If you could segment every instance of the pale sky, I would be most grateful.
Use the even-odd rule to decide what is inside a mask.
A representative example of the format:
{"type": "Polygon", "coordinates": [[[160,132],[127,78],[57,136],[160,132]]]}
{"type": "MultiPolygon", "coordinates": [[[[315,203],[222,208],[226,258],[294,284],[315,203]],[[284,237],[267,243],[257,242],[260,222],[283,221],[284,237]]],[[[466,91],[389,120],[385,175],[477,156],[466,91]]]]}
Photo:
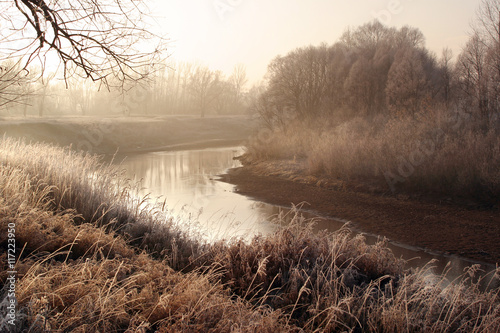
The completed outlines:
{"type": "Polygon", "coordinates": [[[295,48],[310,45],[318,45],[323,42],[332,45],[348,27],[357,27],[378,17],[385,25],[398,27],[408,25],[419,28],[425,35],[427,48],[439,54],[444,47],[450,47],[456,56],[466,41],[471,23],[481,0],[312,0],[154,0],[150,6],[163,33],[170,39],[169,50],[175,60],[194,62],[197,61],[207,65],[214,70],[220,70],[229,75],[235,65],[241,63],[246,66],[250,83],[254,83],[262,79],[271,60],[278,55],[284,55],[295,48]]]}

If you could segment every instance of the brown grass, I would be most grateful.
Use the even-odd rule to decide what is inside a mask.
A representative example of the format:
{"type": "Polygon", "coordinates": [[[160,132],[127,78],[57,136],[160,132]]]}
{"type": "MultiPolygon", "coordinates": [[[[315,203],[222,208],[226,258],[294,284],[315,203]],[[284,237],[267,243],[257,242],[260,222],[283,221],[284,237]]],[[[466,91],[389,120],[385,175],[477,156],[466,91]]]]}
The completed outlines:
{"type": "Polygon", "coordinates": [[[221,284],[213,283],[209,276],[192,273],[184,274],[175,272],[163,262],[153,260],[143,253],[131,259],[91,259],[72,262],[37,262],[32,266],[18,285],[18,300],[25,315],[25,327],[30,327],[31,331],[44,331],[43,328],[57,331],[94,332],[118,332],[128,330],[133,331],[141,327],[148,330],[167,332],[192,332],[201,331],[228,332],[237,327],[247,332],[261,330],[265,332],[278,331],[286,331],[286,325],[280,322],[279,314],[253,307],[238,299],[233,300],[221,284]]]}
{"type": "Polygon", "coordinates": [[[381,191],[400,191],[423,194],[427,193],[475,200],[489,206],[499,205],[500,192],[500,127],[492,123],[487,125],[477,122],[463,114],[451,116],[446,114],[437,113],[418,117],[394,118],[381,117],[372,119],[357,118],[325,127],[325,122],[304,127],[294,124],[285,132],[277,130],[251,142],[248,148],[247,161],[286,159],[300,159],[304,161],[303,171],[316,176],[325,176],[348,181],[362,181],[376,184],[381,191]]]}
{"type": "MultiPolygon", "coordinates": [[[[445,276],[430,276],[427,267],[414,271],[404,271],[402,261],[395,258],[382,241],[374,245],[367,245],[362,236],[353,236],[347,228],[333,234],[312,232],[311,222],[304,220],[298,212],[292,216],[292,224],[278,230],[274,235],[257,237],[249,242],[234,240],[212,244],[202,244],[165,217],[161,208],[133,198],[133,188],[115,168],[97,162],[95,158],[44,145],[31,145],[5,140],[0,145],[0,246],[2,250],[2,287],[6,280],[7,224],[16,223],[17,264],[18,280],[16,287],[19,332],[233,332],[331,332],[336,331],[359,332],[496,332],[500,330],[500,287],[480,288],[491,275],[477,282],[477,267],[472,267],[453,283],[445,283],[445,276]]],[[[278,224],[285,217],[277,216],[278,224]]],[[[493,274],[500,275],[499,268],[493,274]]]]}
{"type": "Polygon", "coordinates": [[[74,215],[71,219],[77,224],[88,224],[99,227],[103,227],[106,232],[117,232],[133,245],[145,248],[151,253],[172,260],[169,264],[178,268],[187,266],[191,255],[197,255],[202,249],[202,245],[178,225],[164,210],[164,203],[146,204],[147,198],[138,196],[139,184],[134,184],[124,176],[124,172],[115,165],[105,163],[98,157],[43,144],[26,145],[19,141],[4,139],[0,144],[0,163],[13,172],[20,172],[23,189],[15,187],[10,191],[14,194],[19,193],[23,196],[38,196],[31,200],[44,202],[43,210],[54,211],[60,214],[70,212],[74,215]],[[183,257],[184,262],[173,262],[183,257]],[[174,249],[169,245],[176,243],[174,249]]]}
{"type": "MultiPolygon", "coordinates": [[[[174,332],[183,331],[190,332],[203,331],[228,332],[237,329],[243,332],[265,331],[289,332],[279,312],[251,305],[232,295],[217,281],[217,277],[213,272],[193,270],[189,273],[176,272],[169,265],[174,263],[170,254],[175,252],[179,259],[183,255],[181,238],[169,245],[170,251],[163,252],[163,260],[156,260],[139,248],[131,246],[120,234],[124,229],[113,230],[109,223],[100,227],[101,217],[89,224],[84,217],[93,215],[82,214],[76,209],[62,208],[54,203],[59,200],[58,193],[71,193],[62,187],[55,190],[59,175],[51,175],[52,186],[46,183],[49,177],[29,167],[36,164],[42,171],[46,170],[34,156],[32,165],[26,165],[32,174],[27,173],[24,168],[5,159],[0,166],[0,244],[2,248],[2,258],[6,257],[7,247],[7,224],[15,223],[18,260],[16,264],[19,280],[16,286],[16,295],[18,302],[18,320],[16,328],[17,332],[37,332],[58,331],[92,332],[155,331],[174,332]]],[[[140,226],[129,230],[156,230],[160,232],[169,231],[167,222],[163,228],[157,227],[160,212],[146,206],[137,214],[138,207],[128,206],[127,213],[135,217],[155,213],[142,222],[134,222],[140,226]],[[154,225],[140,227],[144,222],[154,225]]],[[[160,243],[153,247],[148,245],[156,235],[136,243],[158,255],[154,250],[160,243]]],[[[7,260],[2,260],[2,272],[0,276],[3,286],[6,280],[7,260]]],[[[85,175],[78,174],[77,180],[66,179],[73,185],[85,179],[85,175]]],[[[6,322],[0,322],[1,330],[7,329],[6,322]]],[[[33,148],[16,144],[15,149],[33,148]]],[[[37,145],[37,149],[56,149],[37,145]]],[[[83,196],[91,194],[78,191],[83,196]]],[[[90,183],[97,180],[88,177],[90,183]]],[[[69,153],[59,150],[60,155],[69,153]]],[[[110,179],[103,176],[105,183],[110,179]]],[[[189,262],[188,257],[181,259],[189,262]]]]}
{"type": "MultiPolygon", "coordinates": [[[[493,332],[500,327],[499,287],[483,293],[479,287],[482,281],[472,280],[477,274],[478,266],[473,266],[451,285],[447,283],[446,275],[432,276],[429,272],[433,264],[414,271],[403,271],[403,261],[394,257],[383,241],[371,246],[366,244],[362,235],[352,236],[347,228],[333,234],[325,233],[313,234],[311,224],[297,214],[293,218],[291,225],[278,231],[270,237],[256,237],[249,243],[238,241],[229,245],[219,245],[215,262],[221,265],[222,280],[237,294],[257,305],[266,305],[284,312],[287,322],[311,332],[317,331],[422,332],[488,331],[493,332]]],[[[500,274],[499,270],[481,278],[487,282],[492,274],[500,274]]]]}

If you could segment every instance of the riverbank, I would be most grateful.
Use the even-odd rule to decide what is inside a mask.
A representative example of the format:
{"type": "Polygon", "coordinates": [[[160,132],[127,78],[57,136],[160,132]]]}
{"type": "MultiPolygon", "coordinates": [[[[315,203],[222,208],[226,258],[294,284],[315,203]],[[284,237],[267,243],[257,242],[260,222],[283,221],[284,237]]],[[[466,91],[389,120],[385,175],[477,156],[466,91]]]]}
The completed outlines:
{"type": "Polygon", "coordinates": [[[500,215],[497,209],[481,210],[470,207],[466,208],[450,203],[428,200],[420,200],[406,196],[387,196],[366,184],[355,185],[332,179],[315,177],[304,172],[300,161],[283,160],[248,164],[241,168],[231,170],[222,179],[234,185],[239,193],[273,204],[288,206],[305,202],[304,208],[318,213],[324,216],[349,220],[355,228],[361,231],[377,235],[382,235],[393,241],[442,253],[456,255],[474,260],[493,264],[500,263],[500,250],[498,246],[500,231],[500,215]]]}
{"type": "Polygon", "coordinates": [[[253,118],[245,116],[214,116],[202,118],[193,116],[155,116],[153,117],[74,117],[52,118],[6,118],[0,119],[0,134],[17,139],[21,138],[28,142],[43,142],[57,145],[61,147],[71,146],[74,150],[99,154],[112,155],[116,153],[122,155],[146,152],[185,149],[199,149],[208,147],[238,145],[244,141],[256,131],[257,123],[253,118]]]}
{"type": "MultiPolygon", "coordinates": [[[[383,241],[369,246],[361,235],[353,235],[345,228],[335,233],[314,233],[309,223],[297,213],[289,225],[268,236],[258,236],[249,241],[234,239],[206,244],[190,229],[172,219],[164,205],[154,204],[137,195],[139,189],[114,166],[88,154],[76,153],[70,149],[40,144],[27,145],[5,137],[0,143],[0,259],[0,298],[8,301],[0,303],[0,331],[33,332],[76,330],[83,332],[109,331],[172,332],[274,332],[362,331],[381,332],[393,331],[430,332],[461,331],[497,332],[500,327],[500,303],[498,286],[494,285],[488,290],[480,290],[480,281],[475,282],[478,268],[473,266],[452,284],[446,283],[446,275],[429,277],[430,266],[409,270],[403,268],[404,262],[393,255],[383,241]]],[[[500,273],[498,269],[483,280],[500,273]]]]}
{"type": "MultiPolygon", "coordinates": [[[[420,198],[435,198],[455,202],[467,206],[475,206],[487,209],[500,208],[500,124],[497,120],[486,123],[467,114],[445,113],[441,112],[420,117],[405,116],[399,117],[380,116],[376,117],[356,117],[343,120],[334,118],[318,119],[307,122],[296,120],[290,123],[284,128],[263,129],[248,145],[245,157],[247,162],[298,161],[301,174],[314,177],[341,180],[344,186],[352,186],[374,192],[404,195],[420,198]]],[[[287,167],[280,172],[286,172],[287,167]]]]}

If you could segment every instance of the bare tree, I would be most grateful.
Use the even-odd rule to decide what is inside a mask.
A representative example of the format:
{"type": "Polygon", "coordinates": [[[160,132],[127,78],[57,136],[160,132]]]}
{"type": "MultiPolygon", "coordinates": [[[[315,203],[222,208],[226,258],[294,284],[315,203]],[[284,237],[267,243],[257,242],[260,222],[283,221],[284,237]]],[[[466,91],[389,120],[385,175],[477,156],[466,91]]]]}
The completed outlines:
{"type": "Polygon", "coordinates": [[[33,73],[32,73],[26,69],[23,69],[19,62],[11,61],[7,61],[0,65],[0,108],[27,103],[27,97],[31,95],[34,90],[32,84],[35,80],[33,73]]]}
{"type": "Polygon", "coordinates": [[[399,51],[388,75],[388,80],[386,89],[387,93],[388,105],[393,113],[404,113],[415,114],[420,111],[421,105],[428,93],[428,79],[424,70],[421,56],[417,49],[408,48],[399,51]]]}
{"type": "Polygon", "coordinates": [[[175,114],[181,114],[186,112],[189,108],[187,97],[191,97],[191,95],[187,93],[187,89],[193,66],[193,63],[181,62],[174,63],[170,63],[158,73],[155,77],[153,92],[156,96],[156,106],[162,113],[175,114]]]}
{"type": "Polygon", "coordinates": [[[36,97],[38,102],[38,111],[39,117],[43,117],[45,112],[46,106],[46,100],[48,96],[49,98],[49,86],[51,81],[55,78],[56,74],[57,73],[53,72],[45,76],[40,76],[37,81],[38,88],[37,89],[37,93],[36,97]]]}
{"type": "Polygon", "coordinates": [[[208,109],[216,99],[220,91],[221,72],[212,72],[207,66],[198,66],[191,76],[189,82],[189,90],[196,101],[197,106],[200,112],[200,116],[204,117],[208,109]]]}
{"type": "Polygon", "coordinates": [[[375,90],[376,88],[373,83],[374,73],[372,61],[362,56],[352,66],[344,84],[344,92],[345,90],[347,104],[355,113],[368,114],[372,113],[372,109],[374,105],[375,90]]]}
{"type": "Polygon", "coordinates": [[[485,42],[487,47],[486,64],[486,73],[488,77],[487,89],[489,97],[488,102],[489,112],[500,112],[500,26],[500,0],[482,0],[482,1],[478,10],[475,28],[475,32],[480,35],[485,42]]]}
{"type": "Polygon", "coordinates": [[[474,28],[474,32],[481,34],[483,39],[490,40],[498,43],[500,40],[500,0],[482,0],[482,1],[478,9],[476,21],[474,28]]]}
{"type": "Polygon", "coordinates": [[[71,82],[70,87],[67,91],[67,96],[70,102],[71,107],[79,111],[83,115],[87,115],[92,108],[94,101],[95,94],[94,90],[95,87],[88,82],[88,80],[83,80],[74,80],[74,82],[71,82]]]}
{"type": "MultiPolygon", "coordinates": [[[[279,56],[272,60],[268,66],[268,70],[267,74],[269,83],[268,88],[269,93],[267,100],[272,100],[272,104],[279,106],[279,109],[288,110],[296,114],[300,114],[300,95],[301,97],[303,87],[301,78],[303,70],[298,64],[298,60],[295,52],[292,52],[283,57],[279,56]]],[[[270,104],[267,101],[265,105],[270,104]]]]}
{"type": "Polygon", "coordinates": [[[470,105],[478,109],[482,117],[486,116],[487,112],[488,97],[487,94],[487,80],[485,71],[486,61],[486,55],[487,49],[485,43],[478,34],[474,34],[467,43],[459,57],[457,64],[457,69],[460,79],[460,83],[461,90],[468,98],[470,105]]]}
{"type": "Polygon", "coordinates": [[[214,109],[217,114],[229,114],[235,111],[238,106],[238,100],[235,86],[229,81],[221,80],[217,86],[217,92],[214,97],[213,106],[214,109]]]}
{"type": "Polygon", "coordinates": [[[237,104],[240,100],[242,96],[243,90],[248,80],[246,73],[246,69],[245,65],[241,64],[239,64],[234,67],[233,72],[229,78],[229,82],[233,85],[235,93],[235,98],[237,104]]]}
{"type": "Polygon", "coordinates": [[[284,131],[288,130],[287,129],[287,124],[292,118],[290,112],[284,107],[282,103],[276,101],[274,96],[272,95],[272,91],[268,90],[260,93],[256,97],[252,102],[250,107],[252,112],[257,113],[263,121],[266,127],[270,129],[278,128],[284,131]]]}
{"type": "Polygon", "coordinates": [[[271,92],[275,103],[280,103],[283,108],[294,114],[302,120],[305,120],[313,118],[321,113],[327,91],[328,91],[330,54],[327,45],[321,45],[317,47],[310,46],[308,47],[295,49],[284,57],[278,57],[273,60],[268,67],[268,76],[269,84],[268,88],[271,92]]]}
{"type": "Polygon", "coordinates": [[[468,42],[459,57],[457,69],[461,89],[465,93],[466,99],[470,107],[477,110],[479,114],[484,121],[488,121],[490,115],[500,111],[500,101],[499,97],[500,91],[500,0],[482,0],[477,12],[476,19],[473,25],[473,32],[468,42]]]}
{"type": "Polygon", "coordinates": [[[425,38],[422,32],[418,28],[414,28],[409,26],[403,26],[395,35],[395,41],[398,48],[406,47],[423,48],[425,43],[425,38]]]}
{"type": "Polygon", "coordinates": [[[447,110],[448,109],[452,100],[453,84],[453,77],[452,62],[453,54],[452,50],[448,48],[443,48],[441,56],[439,63],[441,73],[441,77],[442,99],[447,110]]]}
{"type": "Polygon", "coordinates": [[[153,69],[148,65],[157,60],[164,48],[163,39],[150,32],[146,17],[147,9],[141,0],[81,0],[77,1],[15,0],[14,1],[0,1],[0,22],[1,26],[0,39],[0,62],[9,59],[21,59],[23,70],[36,61],[41,68],[42,74],[53,59],[58,59],[65,79],[75,75],[101,82],[107,87],[116,86],[123,88],[126,81],[142,79],[148,76],[145,69],[153,69]]]}
{"type": "Polygon", "coordinates": [[[179,80],[176,87],[176,96],[179,96],[179,102],[177,110],[180,113],[185,113],[189,107],[189,103],[188,98],[190,95],[188,92],[189,81],[195,66],[192,63],[184,62],[178,65],[179,75],[178,73],[179,80]]]}
{"type": "Polygon", "coordinates": [[[339,40],[356,53],[364,54],[365,57],[369,59],[373,57],[380,44],[384,44],[389,41],[393,41],[396,33],[396,28],[388,28],[378,21],[376,20],[369,23],[365,24],[354,30],[348,29],[344,33],[339,40]]]}

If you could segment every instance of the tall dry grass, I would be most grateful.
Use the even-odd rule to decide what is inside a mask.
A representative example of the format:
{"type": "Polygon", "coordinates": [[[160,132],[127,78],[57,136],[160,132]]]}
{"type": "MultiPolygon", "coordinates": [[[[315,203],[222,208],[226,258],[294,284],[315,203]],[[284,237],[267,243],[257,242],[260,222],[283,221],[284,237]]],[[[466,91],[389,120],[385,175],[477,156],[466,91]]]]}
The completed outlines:
{"type": "Polygon", "coordinates": [[[466,114],[449,114],[437,112],[416,117],[402,117],[396,118],[380,117],[371,119],[355,118],[325,127],[325,122],[305,126],[295,123],[285,132],[279,130],[269,133],[260,140],[254,140],[247,148],[247,161],[302,158],[304,171],[314,175],[331,177],[348,181],[356,180],[375,183],[380,190],[426,193],[473,199],[487,205],[498,205],[500,194],[500,125],[494,120],[488,124],[475,120],[466,114]]]}
{"type": "Polygon", "coordinates": [[[141,248],[147,248],[149,252],[170,260],[170,266],[185,268],[189,262],[190,255],[197,257],[203,245],[190,235],[164,210],[164,203],[146,203],[147,197],[138,196],[140,184],[135,184],[124,176],[124,170],[113,164],[103,162],[101,157],[75,152],[68,148],[61,148],[38,143],[27,145],[21,141],[5,138],[0,143],[0,164],[12,170],[19,170],[25,177],[23,195],[38,195],[46,205],[44,209],[57,212],[71,211],[74,215],[73,220],[78,224],[86,223],[103,228],[107,231],[116,231],[132,244],[141,248]],[[176,262],[182,257],[184,262],[176,262]]]}
{"type": "MultiPolygon", "coordinates": [[[[19,279],[16,288],[18,303],[18,332],[72,331],[77,332],[257,332],[366,332],[498,332],[500,328],[500,287],[494,286],[484,291],[477,280],[477,267],[472,267],[453,283],[444,283],[446,276],[430,276],[427,267],[413,271],[404,270],[402,261],[394,257],[383,241],[367,246],[362,236],[352,236],[347,228],[333,234],[312,232],[311,224],[296,213],[289,226],[281,228],[273,235],[256,237],[248,243],[238,239],[203,245],[164,216],[160,208],[143,203],[133,197],[133,186],[113,167],[99,162],[95,158],[44,145],[28,145],[4,139],[1,144],[0,183],[0,244],[2,260],[0,279],[3,288],[6,280],[7,224],[16,223],[17,264],[19,279]]],[[[277,223],[285,219],[277,216],[277,223]]],[[[499,268],[493,274],[500,275],[499,268]]]]}
{"type": "MultiPolygon", "coordinates": [[[[71,200],[72,189],[65,186],[80,186],[78,193],[84,197],[102,194],[100,207],[118,205],[114,190],[84,193],[119,181],[117,173],[100,176],[100,173],[115,169],[95,162],[94,158],[77,155],[76,159],[86,162],[85,167],[75,170],[76,165],[65,171],[64,156],[74,154],[57,148],[42,145],[28,146],[7,140],[3,146],[11,149],[0,164],[0,231],[2,300],[6,298],[5,286],[7,275],[7,226],[14,222],[17,260],[15,268],[17,272],[16,295],[18,306],[16,327],[9,326],[1,315],[0,331],[25,332],[144,332],[152,331],[173,332],[196,332],[200,331],[229,332],[236,330],[244,332],[287,332],[293,329],[284,322],[279,312],[252,305],[231,294],[217,280],[219,276],[209,269],[192,268],[187,272],[176,271],[171,267],[186,268],[199,243],[192,239],[193,252],[183,252],[183,242],[188,238],[161,215],[161,211],[143,205],[139,208],[134,200],[123,202],[123,216],[131,215],[134,226],[125,226],[120,220],[100,225],[104,218],[87,210],[93,203],[86,205],[71,200]],[[43,159],[33,156],[31,162],[14,157],[18,149],[20,156],[35,147],[43,159]],[[149,230],[151,234],[138,242],[128,233],[149,230]],[[45,153],[53,153],[57,160],[41,160],[48,157],[45,153]],[[62,201],[76,203],[75,207],[61,205],[62,201]],[[52,169],[43,163],[58,163],[63,162],[52,169]],[[161,246],[165,247],[160,255],[157,250],[161,246]],[[166,236],[154,244],[161,236],[155,232],[166,236]],[[69,198],[59,197],[64,192],[69,198]],[[154,259],[152,255],[163,259],[154,259]]],[[[6,303],[1,303],[0,312],[4,313],[6,303]]],[[[117,188],[116,193],[124,194],[126,190],[117,188]]]]}
{"type": "Polygon", "coordinates": [[[447,281],[446,272],[437,277],[431,273],[432,263],[417,270],[408,271],[403,269],[404,262],[394,257],[383,240],[374,245],[367,245],[362,235],[353,236],[347,228],[334,233],[314,233],[310,222],[296,213],[290,225],[267,237],[257,237],[248,243],[241,241],[215,245],[212,251],[217,253],[214,262],[218,263],[222,281],[236,294],[256,305],[265,305],[282,311],[288,323],[310,332],[494,332],[500,328],[500,287],[494,285],[486,292],[480,286],[499,279],[500,269],[478,278],[478,266],[473,266],[451,284],[447,281]]]}
{"type": "Polygon", "coordinates": [[[264,331],[288,332],[287,325],[280,318],[279,312],[272,312],[263,308],[256,308],[237,298],[232,298],[222,285],[214,282],[210,274],[204,275],[195,272],[187,273],[175,272],[163,262],[154,260],[144,254],[129,259],[93,259],[50,263],[46,261],[39,261],[33,264],[18,284],[17,297],[23,314],[25,331],[38,332],[54,331],[77,332],[145,332],[149,331],[172,332],[231,332],[236,329],[246,332],[264,331]]]}

